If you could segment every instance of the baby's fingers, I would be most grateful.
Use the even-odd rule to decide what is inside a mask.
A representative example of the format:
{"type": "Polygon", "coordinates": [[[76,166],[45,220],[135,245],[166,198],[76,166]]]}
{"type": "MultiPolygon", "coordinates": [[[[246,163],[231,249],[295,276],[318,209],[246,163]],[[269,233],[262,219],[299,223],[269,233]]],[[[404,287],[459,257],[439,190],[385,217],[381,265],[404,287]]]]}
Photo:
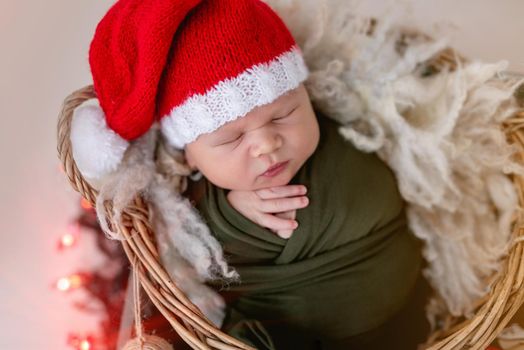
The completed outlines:
{"type": "Polygon", "coordinates": [[[275,232],[279,231],[290,230],[295,230],[298,226],[297,220],[280,218],[274,215],[270,214],[262,214],[259,220],[259,225],[267,228],[275,232]]]}
{"type": "Polygon", "coordinates": [[[266,213],[276,213],[294,210],[306,207],[309,203],[309,199],[305,196],[300,197],[280,198],[263,200],[257,203],[259,210],[266,213]]]}
{"type": "MultiPolygon", "coordinates": [[[[289,239],[295,230],[291,229],[286,229],[284,230],[276,230],[276,234],[280,237],[285,239],[289,239]]],[[[274,215],[281,218],[290,219],[295,219],[296,215],[296,210],[291,210],[293,211],[289,211],[275,214],[274,215]]]]}
{"type": "Polygon", "coordinates": [[[295,219],[296,217],[296,210],[289,210],[291,211],[287,211],[273,214],[275,215],[275,216],[286,219],[295,219]]]}
{"type": "Polygon", "coordinates": [[[307,193],[307,188],[303,185],[286,185],[282,186],[278,186],[265,188],[254,191],[262,199],[269,199],[285,197],[289,197],[303,195],[307,193]]]}
{"type": "Polygon", "coordinates": [[[294,230],[277,230],[276,233],[278,236],[284,239],[289,239],[291,236],[294,230]]]}

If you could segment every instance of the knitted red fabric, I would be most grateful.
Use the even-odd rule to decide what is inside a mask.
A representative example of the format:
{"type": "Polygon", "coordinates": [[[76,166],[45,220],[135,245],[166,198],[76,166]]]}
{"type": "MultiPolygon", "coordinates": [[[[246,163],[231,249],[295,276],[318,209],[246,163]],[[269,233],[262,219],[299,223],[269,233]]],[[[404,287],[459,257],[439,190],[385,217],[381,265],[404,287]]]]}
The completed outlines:
{"type": "Polygon", "coordinates": [[[142,135],[149,129],[154,120],[157,90],[174,34],[190,10],[202,1],[200,0],[186,0],[182,1],[164,0],[149,1],[145,0],[121,0],[114,4],[97,26],[89,51],[89,58],[95,91],[105,114],[108,126],[126,140],[130,140],[142,135]]]}
{"type": "Polygon", "coordinates": [[[222,124],[243,115],[256,106],[267,103],[296,86],[305,78],[306,70],[294,39],[283,22],[269,6],[259,0],[120,0],[113,5],[97,27],[89,52],[89,59],[96,92],[109,127],[126,140],[132,140],[144,134],[155,120],[164,119],[162,129],[172,144],[181,147],[195,139],[199,134],[210,131],[222,124]],[[177,113],[176,109],[191,97],[200,95],[205,98],[188,104],[184,110],[177,113]],[[206,97],[206,93],[219,85],[223,88],[206,97]]]}
{"type": "Polygon", "coordinates": [[[183,23],[175,36],[168,63],[169,64],[159,90],[158,103],[158,116],[163,117],[189,97],[195,94],[203,94],[218,83],[237,76],[253,65],[271,61],[281,54],[289,50],[295,45],[295,41],[282,21],[266,4],[260,1],[232,0],[209,0],[203,2],[183,23]]]}

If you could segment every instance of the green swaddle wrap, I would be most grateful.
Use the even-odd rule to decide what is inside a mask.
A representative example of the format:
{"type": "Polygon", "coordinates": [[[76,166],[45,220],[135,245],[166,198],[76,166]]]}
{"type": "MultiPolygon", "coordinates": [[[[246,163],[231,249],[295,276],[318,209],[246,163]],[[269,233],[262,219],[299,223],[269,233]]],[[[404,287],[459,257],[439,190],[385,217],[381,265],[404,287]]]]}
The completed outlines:
{"type": "Polygon", "coordinates": [[[222,244],[228,261],[240,274],[241,283],[228,287],[228,314],[223,328],[235,336],[261,349],[273,349],[263,325],[276,325],[298,330],[322,339],[343,339],[369,330],[382,324],[405,304],[420,272],[422,260],[421,241],[414,237],[407,225],[404,202],[398,190],[396,179],[392,171],[376,154],[359,151],[338,133],[338,123],[316,112],[320,128],[320,141],[316,150],[290,182],[307,186],[310,204],[306,208],[298,209],[296,216],[299,226],[288,240],[279,237],[271,231],[254,223],[230,206],[226,197],[227,191],[205,180],[205,193],[196,205],[212,232],[222,244]]]}

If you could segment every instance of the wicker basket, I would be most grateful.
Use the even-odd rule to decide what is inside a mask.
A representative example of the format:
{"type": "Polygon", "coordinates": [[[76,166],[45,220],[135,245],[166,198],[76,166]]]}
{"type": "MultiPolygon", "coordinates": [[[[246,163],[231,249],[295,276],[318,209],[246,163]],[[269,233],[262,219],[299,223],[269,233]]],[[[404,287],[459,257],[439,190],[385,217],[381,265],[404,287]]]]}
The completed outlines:
{"type": "MultiPolygon", "coordinates": [[[[141,284],[150,299],[184,341],[194,349],[253,349],[216,328],[188,298],[180,290],[161,264],[150,219],[148,204],[140,197],[136,197],[132,205],[128,206],[119,222],[113,221],[110,201],[105,203],[105,207],[110,225],[118,225],[126,238],[121,242],[129,260],[138,273],[141,284]]],[[[521,288],[524,276],[523,244],[513,244],[505,261],[503,272],[494,277],[496,281],[490,294],[478,301],[475,316],[470,319],[448,317],[443,327],[429,336],[426,345],[426,349],[485,349],[508,323],[524,301],[524,288],[521,288]]],[[[65,99],[59,116],[58,127],[58,152],[71,185],[77,191],[94,206],[96,201],[97,192],[81,175],[73,159],[70,140],[70,129],[73,110],[86,100],[96,97],[92,86],[88,86],[74,92],[65,99]]],[[[509,142],[518,144],[520,161],[524,163],[524,109],[502,124],[509,142]]],[[[443,65],[454,66],[458,55],[449,48],[435,57],[430,63],[431,71],[438,72],[443,65]]],[[[524,238],[524,217],[517,217],[511,237],[515,242],[522,242],[524,238]]],[[[524,179],[514,176],[512,180],[518,192],[520,206],[524,206],[524,179]]],[[[523,85],[517,94],[524,102],[523,85]]]]}

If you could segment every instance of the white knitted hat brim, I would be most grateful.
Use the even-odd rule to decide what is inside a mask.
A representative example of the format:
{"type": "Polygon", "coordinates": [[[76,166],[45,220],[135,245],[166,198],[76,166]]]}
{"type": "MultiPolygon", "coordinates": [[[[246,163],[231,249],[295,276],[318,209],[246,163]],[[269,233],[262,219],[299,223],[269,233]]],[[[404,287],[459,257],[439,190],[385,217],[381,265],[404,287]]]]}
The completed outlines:
{"type": "Polygon", "coordinates": [[[300,50],[296,45],[269,62],[255,65],[233,78],[221,81],[204,94],[196,94],[190,97],[180,105],[173,108],[171,112],[160,120],[162,132],[173,147],[183,149],[185,145],[195,140],[202,134],[213,132],[221,126],[240,117],[244,116],[256,107],[270,103],[287,92],[294,89],[307,78],[309,72],[300,50]]]}

